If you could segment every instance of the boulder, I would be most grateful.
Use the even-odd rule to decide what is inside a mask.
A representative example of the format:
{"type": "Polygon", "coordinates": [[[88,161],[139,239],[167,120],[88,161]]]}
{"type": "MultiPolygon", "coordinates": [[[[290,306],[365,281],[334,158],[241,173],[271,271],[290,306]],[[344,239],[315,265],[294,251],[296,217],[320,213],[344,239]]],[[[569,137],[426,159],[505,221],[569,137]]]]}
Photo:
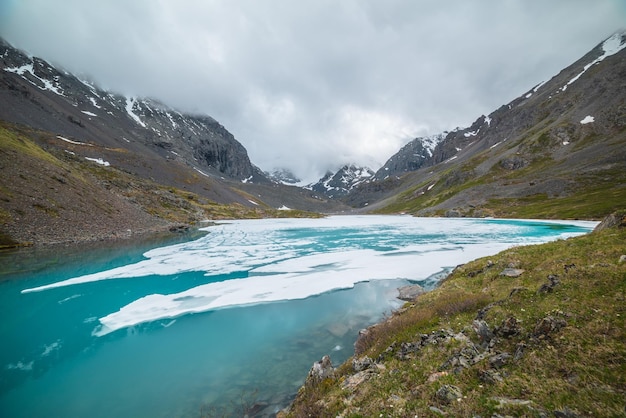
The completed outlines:
{"type": "Polygon", "coordinates": [[[315,362],[310,370],[306,380],[306,384],[312,383],[316,383],[326,379],[334,377],[335,370],[334,369],[330,358],[328,355],[324,355],[320,361],[315,362]]]}
{"type": "Polygon", "coordinates": [[[516,156],[511,158],[506,158],[500,161],[500,166],[505,169],[508,170],[516,170],[524,167],[528,165],[529,161],[523,158],[516,156]]]}
{"type": "Polygon", "coordinates": [[[486,322],[483,320],[473,320],[472,326],[474,330],[480,339],[482,344],[488,344],[494,337],[493,333],[486,322]]]}
{"type": "Polygon", "coordinates": [[[505,352],[493,356],[489,358],[489,363],[492,368],[496,368],[497,369],[502,367],[508,363],[512,357],[511,354],[505,352]]]}
{"type": "Polygon", "coordinates": [[[557,275],[551,274],[547,276],[548,280],[548,283],[542,285],[538,291],[538,293],[547,293],[552,292],[555,287],[560,284],[560,281],[557,275]]]}
{"type": "Polygon", "coordinates": [[[462,398],[462,392],[458,387],[453,385],[445,384],[438,389],[436,393],[436,397],[441,401],[445,403],[450,403],[457,400],[462,398]]]}
{"type": "Polygon", "coordinates": [[[398,294],[397,298],[404,301],[411,302],[415,300],[418,296],[426,292],[421,286],[417,285],[409,285],[398,288],[398,294]]]}
{"type": "Polygon", "coordinates": [[[483,382],[490,384],[495,384],[505,381],[500,373],[493,369],[488,369],[483,371],[479,373],[479,379],[483,382]]]}
{"type": "Polygon", "coordinates": [[[374,363],[372,359],[367,356],[363,356],[365,357],[355,358],[352,361],[352,365],[355,372],[359,372],[367,369],[374,363]]]}
{"type": "Polygon", "coordinates": [[[521,274],[523,274],[525,270],[524,269],[510,268],[505,268],[500,274],[500,275],[508,277],[515,278],[521,276],[521,274]]]}
{"type": "Polygon", "coordinates": [[[559,331],[567,325],[567,323],[565,320],[551,316],[548,316],[538,321],[534,329],[533,337],[540,338],[544,338],[554,333],[559,331]]]}
{"type": "Polygon", "coordinates": [[[578,412],[572,410],[567,407],[564,408],[559,410],[554,410],[553,413],[555,417],[556,418],[577,418],[581,416],[577,413],[578,412]]]}
{"type": "Polygon", "coordinates": [[[515,317],[511,316],[502,321],[502,325],[495,330],[495,334],[502,337],[508,338],[515,335],[520,334],[521,330],[519,323],[515,317]]]}
{"type": "Polygon", "coordinates": [[[450,209],[445,212],[444,216],[449,218],[454,217],[461,217],[462,215],[460,211],[455,209],[450,209]]]}
{"type": "Polygon", "coordinates": [[[600,222],[595,228],[593,232],[596,232],[611,228],[622,228],[626,227],[626,211],[622,210],[623,211],[618,211],[613,213],[609,215],[600,222]]]}
{"type": "Polygon", "coordinates": [[[369,370],[364,370],[357,373],[346,378],[342,383],[342,388],[350,391],[354,391],[357,387],[370,378],[373,374],[373,372],[369,370]]]}

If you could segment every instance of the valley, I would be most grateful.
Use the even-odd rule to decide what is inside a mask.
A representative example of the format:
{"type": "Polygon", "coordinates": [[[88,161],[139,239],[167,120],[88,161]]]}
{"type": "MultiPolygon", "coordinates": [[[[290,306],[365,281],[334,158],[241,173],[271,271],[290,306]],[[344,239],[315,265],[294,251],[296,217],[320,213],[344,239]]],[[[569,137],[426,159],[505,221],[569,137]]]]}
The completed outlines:
{"type": "Polygon", "coordinates": [[[66,243],[122,237],[144,232],[194,225],[206,220],[287,216],[319,216],[330,213],[369,212],[383,214],[403,213],[424,216],[598,219],[621,207],[626,199],[626,72],[625,33],[616,33],[569,67],[490,114],[481,116],[469,127],[411,141],[376,171],[350,163],[312,184],[299,187],[293,173],[284,172],[287,183],[253,165],[244,147],[218,122],[209,116],[183,114],[155,100],[121,96],[101,89],[38,58],[28,56],[3,41],[1,45],[0,100],[1,138],[0,234],[3,246],[66,243]]]}

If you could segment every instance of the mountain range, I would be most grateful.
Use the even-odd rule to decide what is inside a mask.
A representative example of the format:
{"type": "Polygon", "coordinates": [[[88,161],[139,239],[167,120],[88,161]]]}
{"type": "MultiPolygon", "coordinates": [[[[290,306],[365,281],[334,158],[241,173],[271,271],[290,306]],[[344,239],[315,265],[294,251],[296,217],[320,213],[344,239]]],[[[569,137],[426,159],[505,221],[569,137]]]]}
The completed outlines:
{"type": "Polygon", "coordinates": [[[153,99],[130,97],[100,89],[97,85],[0,41],[0,236],[4,245],[61,242],[117,236],[210,219],[277,216],[312,216],[316,213],[359,211],[421,215],[599,218],[622,206],[626,196],[626,33],[619,31],[570,66],[487,115],[482,115],[469,127],[410,141],[376,171],[350,163],[308,186],[300,187],[296,175],[281,169],[266,174],[251,162],[246,150],[222,124],[207,115],[186,114],[153,99]]]}

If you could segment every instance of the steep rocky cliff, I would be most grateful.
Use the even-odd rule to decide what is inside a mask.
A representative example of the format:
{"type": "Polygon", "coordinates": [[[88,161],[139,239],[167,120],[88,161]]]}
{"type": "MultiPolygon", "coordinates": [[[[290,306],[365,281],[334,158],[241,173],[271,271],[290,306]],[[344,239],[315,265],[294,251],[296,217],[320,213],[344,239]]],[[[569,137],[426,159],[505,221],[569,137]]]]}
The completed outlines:
{"type": "Polygon", "coordinates": [[[86,80],[81,79],[38,58],[29,56],[0,39],[0,119],[48,131],[83,142],[91,142],[102,146],[127,148],[134,151],[180,161],[209,175],[226,176],[233,179],[263,182],[269,181],[260,170],[252,165],[245,149],[222,125],[209,116],[184,114],[152,99],[131,97],[105,91],[86,80]]]}

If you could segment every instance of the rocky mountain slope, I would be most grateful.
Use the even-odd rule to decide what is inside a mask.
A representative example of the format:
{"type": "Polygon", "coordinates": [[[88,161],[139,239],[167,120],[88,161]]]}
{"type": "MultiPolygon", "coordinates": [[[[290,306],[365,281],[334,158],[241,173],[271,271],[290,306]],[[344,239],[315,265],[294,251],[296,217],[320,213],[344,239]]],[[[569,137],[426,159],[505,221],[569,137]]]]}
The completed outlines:
{"type": "MultiPolygon", "coordinates": [[[[245,149],[225,128],[209,116],[183,114],[154,100],[127,97],[102,90],[90,82],[82,80],[35,57],[31,57],[1,41],[0,46],[0,119],[55,133],[62,136],[82,142],[89,142],[109,148],[122,148],[148,155],[181,162],[207,174],[225,176],[239,180],[267,181],[264,175],[251,164],[245,149]]],[[[124,161],[114,162],[124,167],[124,161]]]]}
{"type": "Polygon", "coordinates": [[[432,161],[433,151],[438,144],[445,138],[448,132],[434,135],[427,137],[419,137],[414,139],[404,146],[385,163],[375,174],[374,179],[379,180],[384,180],[391,176],[400,176],[408,172],[415,171],[432,161]]]}
{"type": "MultiPolygon", "coordinates": [[[[551,79],[534,87],[516,99],[487,116],[481,116],[468,128],[449,132],[434,148],[430,157],[421,162],[421,168],[405,175],[399,180],[379,180],[356,189],[345,201],[357,208],[369,203],[369,209],[385,213],[404,212],[422,215],[483,216],[488,215],[522,217],[533,216],[563,216],[600,218],[621,206],[626,199],[626,39],[626,33],[617,33],[551,79]]],[[[410,160],[413,149],[408,145],[406,152],[401,152],[392,158],[410,160]]]]}
{"type": "Polygon", "coordinates": [[[341,203],[319,198],[312,192],[273,181],[252,164],[244,147],[222,126],[209,116],[184,114],[154,100],[128,97],[105,91],[38,58],[29,56],[0,40],[0,235],[3,243],[41,243],[78,241],[125,235],[181,223],[193,223],[208,218],[284,216],[300,213],[284,210],[333,211],[344,207],[341,203]]]}

